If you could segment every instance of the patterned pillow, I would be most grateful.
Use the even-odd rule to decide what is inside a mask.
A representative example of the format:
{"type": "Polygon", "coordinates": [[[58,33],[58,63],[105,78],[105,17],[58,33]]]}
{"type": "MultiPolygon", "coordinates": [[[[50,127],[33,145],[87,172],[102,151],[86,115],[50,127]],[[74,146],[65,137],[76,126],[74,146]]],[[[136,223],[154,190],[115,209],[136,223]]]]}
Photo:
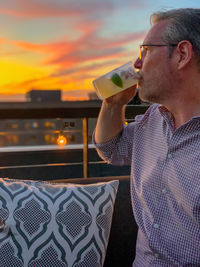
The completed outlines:
{"type": "Polygon", "coordinates": [[[19,267],[23,266],[34,267],[81,267],[85,266],[90,267],[98,267],[103,266],[110,232],[114,204],[119,182],[115,181],[85,185],[65,184],[29,181],[24,181],[5,179],[0,179],[0,267],[19,267]]]}

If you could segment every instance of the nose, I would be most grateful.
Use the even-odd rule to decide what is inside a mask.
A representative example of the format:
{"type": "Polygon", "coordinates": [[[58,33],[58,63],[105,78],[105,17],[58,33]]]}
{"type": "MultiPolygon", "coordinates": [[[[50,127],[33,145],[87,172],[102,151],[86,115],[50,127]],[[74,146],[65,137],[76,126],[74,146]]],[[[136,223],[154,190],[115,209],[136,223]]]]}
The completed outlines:
{"type": "Polygon", "coordinates": [[[134,65],[135,68],[140,69],[142,68],[142,60],[138,57],[135,62],[134,65]]]}

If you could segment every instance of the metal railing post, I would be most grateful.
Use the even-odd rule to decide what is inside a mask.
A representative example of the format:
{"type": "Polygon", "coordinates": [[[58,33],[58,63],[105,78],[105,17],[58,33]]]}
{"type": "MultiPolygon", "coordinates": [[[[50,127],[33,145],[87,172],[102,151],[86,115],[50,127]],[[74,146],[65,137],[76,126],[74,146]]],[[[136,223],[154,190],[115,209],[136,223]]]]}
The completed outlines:
{"type": "Polygon", "coordinates": [[[89,174],[88,167],[88,119],[89,118],[85,117],[83,119],[83,176],[84,178],[88,178],[89,174]]]}

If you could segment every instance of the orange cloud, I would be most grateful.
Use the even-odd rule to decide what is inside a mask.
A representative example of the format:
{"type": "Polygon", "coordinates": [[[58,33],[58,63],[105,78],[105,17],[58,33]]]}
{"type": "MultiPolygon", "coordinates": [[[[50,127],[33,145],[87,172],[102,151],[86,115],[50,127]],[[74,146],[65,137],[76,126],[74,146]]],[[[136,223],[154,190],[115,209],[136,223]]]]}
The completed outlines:
{"type": "MultiPolygon", "coordinates": [[[[47,54],[46,59],[42,63],[43,66],[55,65],[62,73],[62,69],[77,67],[78,64],[83,64],[90,61],[109,60],[115,57],[123,57],[126,52],[126,46],[144,37],[144,32],[120,35],[116,37],[106,38],[99,35],[104,25],[101,18],[97,20],[87,19],[88,20],[78,21],[76,27],[71,31],[80,32],[80,36],[73,40],[66,38],[59,42],[46,43],[42,44],[33,43],[22,41],[9,41],[15,46],[19,47],[24,50],[39,53],[47,54]]],[[[28,7],[31,12],[37,9],[41,12],[43,12],[43,8],[39,5],[45,6],[45,12],[49,12],[52,8],[55,13],[57,12],[52,3],[47,6],[47,2],[40,1],[40,5],[32,0],[13,0],[14,2],[19,4],[22,11],[26,10],[28,7]]],[[[74,1],[67,5],[67,11],[75,9],[81,11],[86,10],[88,5],[91,9],[93,5],[91,1],[85,0],[84,5],[80,7],[75,6],[74,1]]],[[[56,9],[61,9],[63,13],[65,8],[61,8],[61,5],[56,5],[56,9]]],[[[100,5],[102,9],[108,5],[104,3],[100,5]]],[[[112,8],[109,4],[108,6],[112,8]]]]}
{"type": "Polygon", "coordinates": [[[109,64],[109,62],[119,61],[120,58],[127,57],[127,50],[126,46],[130,44],[134,44],[134,42],[140,39],[143,39],[145,33],[141,32],[130,34],[130,33],[121,35],[115,38],[105,38],[98,36],[99,30],[100,32],[102,26],[101,22],[97,22],[93,23],[88,22],[77,25],[77,29],[82,31],[82,35],[76,40],[68,40],[52,43],[42,44],[38,44],[30,43],[22,41],[11,41],[13,45],[25,50],[40,53],[46,54],[46,60],[42,62],[43,66],[53,65],[57,67],[57,71],[53,72],[50,77],[60,77],[71,74],[79,72],[79,78],[81,73],[83,75],[88,76],[87,71],[95,71],[94,65],[98,68],[99,66],[98,61],[102,62],[104,60],[104,65],[109,64]],[[83,66],[87,63],[90,66],[83,66]]]}
{"type": "MultiPolygon", "coordinates": [[[[34,60],[34,53],[38,53],[37,58],[38,67],[38,71],[33,63],[35,69],[31,69],[29,73],[20,80],[13,78],[3,83],[0,89],[2,92],[15,93],[25,93],[32,88],[37,89],[61,89],[67,91],[72,91],[80,89],[87,90],[93,87],[91,81],[99,70],[121,64],[122,59],[130,57],[128,47],[144,37],[144,32],[140,32],[131,34],[130,33],[107,37],[100,36],[105,26],[101,16],[95,17],[97,13],[100,14],[102,9],[109,8],[103,14],[105,17],[106,12],[112,11],[113,6],[102,1],[100,5],[89,0],[84,0],[84,5],[77,7],[74,0],[68,5],[62,6],[57,3],[48,1],[48,6],[46,0],[38,2],[31,0],[13,0],[13,6],[3,6],[0,3],[0,13],[8,14],[25,18],[31,18],[53,16],[62,16],[68,12],[75,15],[80,15],[71,27],[71,31],[79,34],[74,38],[69,38],[64,36],[62,40],[48,43],[30,42],[25,41],[0,39],[0,43],[6,43],[15,47],[14,52],[26,53],[22,61],[24,68],[31,66],[34,60]],[[91,14],[94,13],[92,16],[88,16],[87,19],[83,19],[85,14],[91,14]],[[29,56],[30,61],[26,61],[29,56]]],[[[17,57],[15,62],[19,63],[22,58],[17,57]]],[[[10,48],[7,52],[12,52],[10,48]]]]}
{"type": "Polygon", "coordinates": [[[73,67],[79,63],[83,64],[84,62],[98,60],[103,60],[119,56],[123,56],[126,51],[126,46],[133,43],[138,40],[142,39],[144,36],[144,32],[133,34],[127,34],[117,38],[114,41],[113,38],[107,38],[107,39],[96,36],[93,34],[87,36],[87,38],[84,37],[77,41],[73,43],[72,48],[65,51],[60,51],[58,46],[58,54],[54,53],[51,59],[47,59],[45,63],[48,64],[55,64],[65,68],[68,67],[73,67]]]}
{"type": "Polygon", "coordinates": [[[5,39],[1,38],[0,39],[0,44],[1,44],[5,43],[5,39]]]}
{"type": "Polygon", "coordinates": [[[58,50],[56,49],[59,49],[59,51],[65,51],[72,48],[73,46],[74,45],[69,43],[71,42],[58,42],[45,44],[41,44],[31,43],[23,41],[11,41],[9,42],[16,46],[24,49],[25,50],[34,52],[45,53],[56,53],[54,52],[58,50]]]}

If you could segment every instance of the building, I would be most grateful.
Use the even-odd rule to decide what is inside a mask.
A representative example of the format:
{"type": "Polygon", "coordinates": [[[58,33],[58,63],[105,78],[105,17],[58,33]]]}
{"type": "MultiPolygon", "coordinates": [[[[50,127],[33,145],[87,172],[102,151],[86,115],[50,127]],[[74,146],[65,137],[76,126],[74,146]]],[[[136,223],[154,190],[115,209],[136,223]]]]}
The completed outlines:
{"type": "Polygon", "coordinates": [[[32,90],[28,92],[27,91],[26,97],[29,102],[36,102],[40,103],[45,102],[61,102],[61,90],[32,90]]]}

